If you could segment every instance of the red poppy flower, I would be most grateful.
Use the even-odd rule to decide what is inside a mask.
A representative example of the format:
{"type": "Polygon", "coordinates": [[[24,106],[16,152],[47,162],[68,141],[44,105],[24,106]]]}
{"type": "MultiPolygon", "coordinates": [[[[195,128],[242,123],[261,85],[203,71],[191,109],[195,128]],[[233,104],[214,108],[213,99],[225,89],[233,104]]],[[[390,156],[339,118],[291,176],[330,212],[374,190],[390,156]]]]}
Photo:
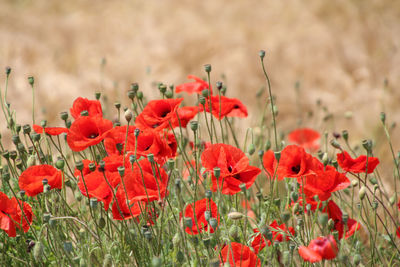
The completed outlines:
{"type": "Polygon", "coordinates": [[[209,199],[203,199],[195,202],[186,206],[184,213],[184,217],[192,218],[193,225],[191,228],[186,226],[185,230],[188,234],[192,235],[196,235],[200,233],[210,231],[211,234],[216,230],[211,227],[205,217],[205,212],[208,211],[210,212],[210,217],[216,218],[219,225],[219,217],[217,205],[215,203],[212,199],[208,200],[209,199]]]}
{"type": "Polygon", "coordinates": [[[313,240],[309,243],[308,247],[300,246],[298,251],[300,256],[306,261],[311,262],[318,262],[324,259],[328,259],[328,260],[332,259],[336,257],[338,252],[338,247],[336,241],[332,235],[327,236],[329,237],[319,237],[313,240]]]}
{"type": "Polygon", "coordinates": [[[202,153],[201,157],[201,161],[206,170],[213,173],[215,167],[220,167],[220,177],[217,179],[212,173],[212,190],[214,191],[221,190],[222,193],[232,195],[241,191],[239,185],[244,183],[248,189],[254,182],[261,171],[259,168],[249,165],[249,161],[244,152],[237,148],[226,144],[213,144],[202,153]]]}
{"type": "Polygon", "coordinates": [[[368,168],[368,173],[372,173],[376,167],[379,163],[379,159],[375,157],[368,157],[368,163],[367,161],[367,157],[366,155],[362,155],[354,159],[345,151],[341,153],[337,154],[337,161],[340,167],[344,170],[349,172],[358,173],[365,173],[367,168],[368,168]]]}
{"type": "Polygon", "coordinates": [[[233,242],[232,241],[229,245],[225,245],[221,251],[220,255],[221,255],[220,261],[223,263],[229,261],[230,266],[251,267],[261,266],[261,262],[260,260],[254,252],[248,247],[239,243],[233,242]]]}
{"type": "Polygon", "coordinates": [[[75,119],[81,117],[81,112],[86,111],[89,113],[89,116],[94,116],[98,115],[102,116],[102,109],[100,101],[96,100],[89,100],[86,98],[79,97],[73,102],[73,106],[70,109],[71,116],[75,119]]]}
{"type": "Polygon", "coordinates": [[[61,189],[62,187],[63,176],[61,171],[57,170],[54,166],[44,164],[42,165],[32,166],[28,168],[20,175],[19,180],[19,186],[21,190],[24,190],[27,196],[35,196],[43,191],[43,180],[46,179],[48,184],[51,189],[58,188],[56,189],[61,189]]]}
{"type": "Polygon", "coordinates": [[[331,166],[326,166],[326,170],[314,170],[315,174],[308,175],[304,180],[303,189],[304,187],[304,192],[308,197],[312,197],[318,195],[320,200],[323,201],[327,200],[331,195],[331,193],[346,188],[350,185],[350,181],[344,174],[337,172],[335,168],[331,166]]]}
{"type": "MultiPolygon", "coordinates": [[[[211,97],[211,111],[214,116],[219,119],[226,117],[239,117],[243,118],[248,116],[247,107],[238,99],[234,98],[230,98],[223,96],[216,95],[211,97]],[[221,102],[220,100],[221,97],[221,102]]],[[[205,107],[200,103],[200,110],[203,111],[204,109],[208,112],[210,112],[210,105],[208,97],[205,102],[205,107]]]]}
{"type": "Polygon", "coordinates": [[[396,232],[397,237],[400,238],[400,227],[399,227],[396,232]]]}
{"type": "Polygon", "coordinates": [[[149,102],[143,110],[137,117],[135,122],[137,127],[141,129],[141,130],[152,129],[159,131],[166,128],[169,128],[171,123],[172,128],[180,126],[179,125],[177,117],[177,111],[181,102],[183,101],[183,98],[179,98],[177,99],[170,99],[154,100],[149,102]]]}
{"type": "MultiPolygon", "coordinates": [[[[330,200],[327,206],[324,210],[328,213],[329,218],[333,220],[334,222],[334,229],[338,231],[338,235],[340,240],[343,236],[345,223],[344,225],[342,212],[341,210],[334,201],[330,200]]],[[[349,218],[347,219],[346,228],[345,239],[349,238],[351,236],[362,227],[360,226],[362,225],[353,219],[349,218]]]]}
{"type": "Polygon", "coordinates": [[[67,133],[68,131],[68,129],[63,127],[46,127],[44,128],[40,126],[34,124],[33,127],[34,131],[39,134],[42,134],[44,129],[44,132],[49,135],[55,136],[59,135],[63,133],[67,133]]]}
{"type": "Polygon", "coordinates": [[[195,106],[185,106],[187,107],[178,108],[177,112],[179,116],[173,117],[177,120],[172,122],[173,125],[177,125],[181,127],[186,128],[189,121],[195,117],[200,110],[199,107],[195,106]]]}
{"type": "MultiPolygon", "coordinates": [[[[289,235],[294,235],[295,233],[294,228],[292,227],[287,228],[285,224],[278,225],[277,221],[275,219],[269,226],[269,228],[272,233],[272,241],[277,242],[289,241],[290,239],[289,235]],[[282,232],[286,233],[285,238],[282,232]]],[[[259,233],[254,238],[251,244],[256,254],[266,246],[266,244],[265,239],[267,242],[268,246],[269,246],[273,243],[269,240],[259,232],[259,229],[253,229],[254,233],[259,233]]]]}
{"type": "Polygon", "coordinates": [[[153,154],[155,160],[161,165],[165,163],[167,159],[172,158],[176,156],[177,146],[177,142],[173,133],[158,132],[153,130],[145,130],[140,133],[138,137],[131,135],[128,136],[128,140],[127,151],[133,153],[136,151],[136,154],[138,158],[141,156],[147,157],[148,154],[153,154]],[[137,140],[137,144],[135,145],[136,140],[137,140]]]}
{"type": "Polygon", "coordinates": [[[99,201],[102,201],[104,204],[104,209],[108,210],[110,204],[113,198],[113,191],[120,183],[121,179],[117,169],[118,167],[123,165],[123,157],[121,156],[112,155],[103,159],[105,163],[105,170],[103,171],[96,168],[96,171],[91,172],[87,169],[90,161],[84,160],[83,178],[79,171],[75,170],[75,176],[79,179],[78,183],[78,187],[83,195],[90,198],[95,198],[99,201]]]}
{"type": "Polygon", "coordinates": [[[297,129],[291,132],[288,136],[288,138],[289,142],[298,145],[311,152],[314,152],[318,150],[320,146],[319,142],[320,140],[320,134],[316,131],[312,129],[308,128],[300,128],[302,129],[297,129]]]}
{"type": "Polygon", "coordinates": [[[16,237],[16,229],[22,229],[26,233],[29,229],[32,222],[33,215],[31,206],[29,204],[17,199],[14,197],[9,199],[7,195],[0,191],[0,228],[6,232],[9,237],[16,237]],[[22,206],[22,211],[20,210],[22,206]]]}
{"type": "MultiPolygon", "coordinates": [[[[209,84],[205,81],[193,75],[188,75],[186,78],[196,80],[193,82],[186,83],[179,85],[177,85],[176,88],[176,93],[185,92],[189,93],[190,94],[195,93],[199,94],[205,89],[209,89],[209,84]]],[[[212,94],[212,87],[210,90],[211,96],[212,94]]]]}
{"type": "Polygon", "coordinates": [[[122,191],[125,195],[125,188],[126,188],[126,193],[130,202],[140,201],[147,202],[163,199],[168,192],[167,190],[168,176],[164,169],[159,167],[155,162],[153,165],[146,159],[144,159],[138,162],[140,163],[135,162],[131,168],[131,166],[127,167],[124,175],[123,180],[126,186],[119,186],[117,192],[122,191]]]}
{"type": "Polygon", "coordinates": [[[279,163],[276,160],[273,152],[269,151],[265,152],[263,158],[263,165],[265,169],[271,178],[274,177],[274,173],[276,169],[275,177],[279,180],[283,180],[285,178],[298,178],[300,183],[302,178],[312,174],[316,174],[314,170],[318,170],[323,169],[323,164],[309,154],[305,152],[304,148],[296,145],[288,145],[282,150],[279,163]]]}
{"type": "MultiPolygon", "coordinates": [[[[127,130],[127,126],[117,126],[112,129],[108,131],[104,139],[104,144],[106,151],[108,155],[115,154],[122,155],[123,151],[124,153],[124,149],[126,138],[127,130]]],[[[132,126],[129,126],[128,135],[129,136],[133,135],[136,127],[132,126]]]]}
{"type": "Polygon", "coordinates": [[[95,145],[99,143],[105,138],[107,131],[113,128],[112,122],[99,116],[90,117],[84,116],[75,120],[72,124],[68,132],[67,137],[67,142],[72,151],[81,151],[87,148],[87,147],[95,145]]]}
{"type": "Polygon", "coordinates": [[[146,203],[140,201],[130,202],[128,208],[128,204],[126,200],[126,196],[124,191],[117,191],[116,195],[116,199],[113,203],[112,208],[113,219],[118,220],[127,220],[133,218],[137,219],[139,223],[138,218],[142,212],[146,210],[146,203]]]}

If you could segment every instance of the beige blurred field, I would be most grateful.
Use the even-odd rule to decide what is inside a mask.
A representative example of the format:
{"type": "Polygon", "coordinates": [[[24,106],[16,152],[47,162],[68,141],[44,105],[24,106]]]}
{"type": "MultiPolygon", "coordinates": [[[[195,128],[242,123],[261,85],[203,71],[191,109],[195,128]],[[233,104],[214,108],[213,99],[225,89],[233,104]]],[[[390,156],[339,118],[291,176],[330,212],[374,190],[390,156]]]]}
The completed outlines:
{"type": "MultiPolygon", "coordinates": [[[[30,123],[31,114],[31,92],[26,78],[32,74],[36,80],[37,118],[50,120],[56,126],[59,112],[67,109],[77,96],[93,97],[94,92],[100,90],[107,94],[110,102],[119,101],[127,103],[125,96],[131,82],[138,82],[148,97],[158,96],[153,84],[160,81],[169,84],[185,83],[188,73],[204,77],[203,64],[210,63],[213,68],[212,76],[213,82],[221,79],[221,75],[225,75],[228,86],[228,95],[239,98],[250,108],[250,118],[244,121],[244,125],[251,125],[258,115],[256,92],[265,85],[258,55],[260,48],[267,51],[266,61],[279,111],[278,126],[286,131],[296,128],[299,117],[306,118],[307,111],[312,111],[320,117],[332,113],[332,118],[326,124],[316,119],[303,121],[303,125],[318,128],[321,132],[348,129],[356,141],[366,138],[382,139],[379,117],[381,111],[387,111],[389,123],[399,122],[400,84],[400,2],[388,0],[365,1],[357,0],[319,1],[274,0],[218,1],[158,0],[136,1],[120,0],[114,1],[76,0],[60,1],[38,0],[0,0],[0,67],[9,66],[13,69],[9,92],[9,101],[17,112],[19,123],[30,123]],[[328,112],[317,111],[316,102],[319,98],[328,112]],[[294,90],[296,81],[300,84],[299,94],[294,90]],[[353,114],[352,118],[345,118],[345,112],[353,114]],[[101,68],[103,57],[107,63],[101,68]]],[[[396,127],[393,132],[396,145],[399,133],[396,127]]],[[[0,75],[2,85],[5,74],[0,75]]],[[[386,145],[382,151],[387,152],[386,145]]]]}

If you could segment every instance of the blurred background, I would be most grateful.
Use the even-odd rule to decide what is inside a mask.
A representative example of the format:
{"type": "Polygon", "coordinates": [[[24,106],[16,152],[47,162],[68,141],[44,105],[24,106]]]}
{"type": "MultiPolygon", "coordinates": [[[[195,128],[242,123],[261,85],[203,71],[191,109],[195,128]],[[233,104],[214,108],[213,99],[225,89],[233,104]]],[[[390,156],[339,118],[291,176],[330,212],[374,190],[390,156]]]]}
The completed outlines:
{"type": "MultiPolygon", "coordinates": [[[[278,127],[286,132],[295,129],[299,124],[330,133],[347,129],[353,141],[360,143],[363,138],[375,138],[377,142],[384,141],[379,113],[386,110],[389,124],[399,121],[400,85],[400,2],[391,0],[285,1],[271,1],[248,0],[244,1],[132,0],[97,1],[91,0],[50,1],[46,0],[0,0],[0,68],[10,66],[12,70],[8,100],[17,113],[18,123],[31,123],[31,91],[26,77],[33,75],[36,79],[37,119],[48,119],[52,126],[60,125],[59,112],[67,110],[77,96],[94,98],[94,92],[101,91],[107,95],[111,104],[118,100],[127,104],[126,94],[131,82],[138,82],[149,99],[159,96],[154,82],[162,82],[175,85],[186,82],[188,74],[205,77],[204,64],[212,64],[212,83],[223,79],[228,87],[227,96],[239,98],[249,109],[250,117],[242,123],[251,126],[259,114],[257,103],[267,98],[266,94],[256,98],[256,93],[266,85],[257,51],[266,50],[266,64],[279,110],[278,127]]],[[[396,145],[398,132],[396,127],[392,134],[396,145]]],[[[1,72],[0,83],[3,88],[5,73],[1,72]]],[[[2,133],[6,124],[2,121],[2,133]]]]}

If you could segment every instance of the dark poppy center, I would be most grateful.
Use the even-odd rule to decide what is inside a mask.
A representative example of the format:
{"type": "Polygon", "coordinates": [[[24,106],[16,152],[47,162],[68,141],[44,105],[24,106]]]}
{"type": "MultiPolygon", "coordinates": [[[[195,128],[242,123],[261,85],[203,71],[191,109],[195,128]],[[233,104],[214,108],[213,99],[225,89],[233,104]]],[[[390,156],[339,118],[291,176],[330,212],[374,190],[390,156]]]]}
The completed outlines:
{"type": "Polygon", "coordinates": [[[291,169],[294,173],[298,174],[299,173],[301,168],[300,165],[295,165],[297,166],[293,166],[291,169]]]}
{"type": "Polygon", "coordinates": [[[88,136],[89,139],[93,139],[99,136],[99,134],[97,133],[93,133],[88,136]]]}
{"type": "Polygon", "coordinates": [[[238,174],[233,175],[232,177],[238,180],[240,180],[240,174],[236,173],[238,174]]]}
{"type": "Polygon", "coordinates": [[[155,124],[151,126],[153,127],[151,128],[156,128],[160,125],[157,124],[155,124]]]}
{"type": "Polygon", "coordinates": [[[231,165],[228,166],[228,171],[231,172],[232,172],[233,169],[231,165]]]}
{"type": "Polygon", "coordinates": [[[239,105],[235,104],[233,108],[234,109],[238,109],[239,107],[239,105]]]}

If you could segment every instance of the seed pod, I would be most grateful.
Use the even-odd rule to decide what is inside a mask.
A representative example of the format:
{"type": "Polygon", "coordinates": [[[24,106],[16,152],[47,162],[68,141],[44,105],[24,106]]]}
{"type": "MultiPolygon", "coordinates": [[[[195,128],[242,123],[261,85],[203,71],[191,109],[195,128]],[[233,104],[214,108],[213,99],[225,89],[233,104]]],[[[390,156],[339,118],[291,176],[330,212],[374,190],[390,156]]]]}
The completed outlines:
{"type": "Polygon", "coordinates": [[[245,216],[242,213],[234,211],[235,212],[231,212],[228,214],[228,218],[232,220],[239,220],[243,218],[245,216]]]}

